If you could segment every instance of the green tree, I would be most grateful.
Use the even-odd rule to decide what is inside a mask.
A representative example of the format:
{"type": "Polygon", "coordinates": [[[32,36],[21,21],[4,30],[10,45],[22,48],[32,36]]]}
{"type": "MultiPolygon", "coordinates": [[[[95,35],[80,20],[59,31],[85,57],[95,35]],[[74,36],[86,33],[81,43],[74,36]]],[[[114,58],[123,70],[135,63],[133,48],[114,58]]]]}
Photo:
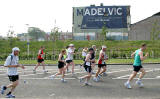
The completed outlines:
{"type": "Polygon", "coordinates": [[[40,28],[34,27],[29,27],[28,31],[29,35],[31,38],[32,39],[38,41],[38,39],[42,38],[45,39],[45,35],[46,33],[42,30],[40,28]]]}
{"type": "Polygon", "coordinates": [[[106,24],[105,22],[103,27],[102,28],[102,32],[101,30],[100,36],[101,40],[107,40],[107,36],[108,30],[106,26],[106,24]]]}

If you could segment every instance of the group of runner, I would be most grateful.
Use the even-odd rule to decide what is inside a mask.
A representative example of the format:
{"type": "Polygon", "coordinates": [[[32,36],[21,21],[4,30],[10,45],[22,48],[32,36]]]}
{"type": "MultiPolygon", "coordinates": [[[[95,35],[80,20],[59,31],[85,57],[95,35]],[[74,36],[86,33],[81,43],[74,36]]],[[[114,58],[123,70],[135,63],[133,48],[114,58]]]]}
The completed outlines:
{"type": "MultiPolygon", "coordinates": [[[[106,60],[108,60],[106,53],[107,48],[104,44],[101,48],[99,55],[98,61],[96,62],[96,51],[97,53],[96,46],[94,45],[90,48],[85,47],[82,51],[82,55],[84,63],[82,64],[81,65],[82,68],[82,65],[87,73],[88,74],[84,76],[79,78],[80,82],[84,82],[84,85],[90,85],[90,83],[89,82],[92,76],[92,74],[95,74],[95,76],[93,77],[93,81],[98,82],[101,78],[103,74],[106,74],[106,60]],[[96,73],[94,71],[94,70],[96,63],[98,64],[98,69],[96,73]]],[[[10,91],[6,94],[6,98],[15,98],[15,96],[11,94],[17,86],[19,82],[19,76],[17,70],[18,67],[25,69],[25,67],[17,62],[19,61],[18,57],[20,50],[18,47],[16,47],[12,49],[12,54],[9,55],[6,60],[4,66],[8,68],[8,72],[7,72],[9,79],[12,83],[6,86],[6,85],[1,86],[1,94],[4,94],[5,91],[10,88],[10,91]]],[[[75,70],[74,72],[75,64],[73,60],[73,57],[75,53],[75,49],[74,44],[70,44],[70,45],[65,48],[67,49],[62,50],[59,55],[58,60],[58,67],[59,71],[55,74],[50,76],[49,78],[53,79],[58,75],[62,75],[62,78],[61,81],[66,83],[65,76],[66,71],[67,73],[71,71],[69,71],[69,66],[72,65],[72,72],[71,70],[72,76],[75,76],[75,70]]],[[[144,59],[148,56],[148,54],[147,52],[145,56],[143,56],[143,53],[146,48],[146,44],[142,44],[140,49],[136,50],[135,52],[130,55],[133,57],[134,57],[133,72],[129,78],[127,82],[123,83],[126,88],[131,88],[131,87],[130,83],[140,70],[141,73],[138,80],[135,83],[141,87],[143,87],[142,79],[145,74],[145,71],[141,64],[144,59]]],[[[36,70],[40,64],[42,64],[44,73],[49,72],[45,69],[44,58],[44,47],[42,46],[39,51],[38,53],[38,57],[37,64],[33,70],[34,73],[36,73],[36,70]]]]}

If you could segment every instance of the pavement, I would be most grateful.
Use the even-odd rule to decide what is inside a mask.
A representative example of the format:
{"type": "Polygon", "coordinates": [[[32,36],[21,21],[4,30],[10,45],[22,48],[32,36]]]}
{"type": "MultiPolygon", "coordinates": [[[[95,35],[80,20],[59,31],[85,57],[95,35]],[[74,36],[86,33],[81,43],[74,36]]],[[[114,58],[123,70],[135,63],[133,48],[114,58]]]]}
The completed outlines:
{"type": "MultiPolygon", "coordinates": [[[[107,76],[102,77],[102,78],[99,82],[95,82],[92,80],[89,82],[93,85],[91,86],[85,86],[81,83],[80,83],[78,78],[86,74],[86,73],[82,67],[81,69],[79,65],[75,67],[76,77],[73,77],[71,73],[67,73],[66,76],[67,83],[62,83],[60,80],[60,76],[58,76],[53,80],[50,79],[49,76],[54,74],[58,71],[57,66],[45,66],[49,73],[43,73],[41,65],[37,70],[37,72],[35,75],[32,70],[34,66],[26,66],[26,68],[24,72],[21,68],[18,69],[20,76],[20,83],[13,94],[16,95],[16,99],[160,99],[160,64],[144,64],[143,66],[147,72],[143,80],[144,86],[144,88],[139,88],[135,83],[135,82],[138,77],[138,74],[137,76],[133,81],[131,84],[133,88],[131,89],[126,89],[124,86],[124,82],[126,82],[133,69],[131,65],[108,65],[107,74],[107,76]]],[[[10,83],[6,74],[6,68],[1,66],[0,69],[0,86],[5,85],[10,83]]],[[[0,99],[5,99],[5,95],[0,95],[0,99]]],[[[96,72],[97,68],[95,68],[96,72]]],[[[9,91],[8,89],[6,93],[9,91]]]]}

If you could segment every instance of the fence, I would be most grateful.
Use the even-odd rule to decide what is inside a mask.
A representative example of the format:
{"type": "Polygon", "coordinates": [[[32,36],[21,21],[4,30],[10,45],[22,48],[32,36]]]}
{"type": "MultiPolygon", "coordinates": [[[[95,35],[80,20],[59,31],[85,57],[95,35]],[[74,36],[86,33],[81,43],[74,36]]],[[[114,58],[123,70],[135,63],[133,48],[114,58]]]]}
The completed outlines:
{"type": "MultiPolygon", "coordinates": [[[[128,50],[107,50],[106,53],[110,59],[130,59],[131,57],[131,53],[134,51],[128,50]]],[[[37,59],[37,53],[33,52],[31,52],[29,56],[28,56],[26,52],[22,53],[20,53],[19,58],[21,60],[33,60],[37,59]]],[[[45,54],[45,60],[57,60],[58,58],[58,56],[60,52],[60,50],[54,50],[54,51],[46,53],[45,54]]],[[[160,56],[159,49],[155,49],[157,50],[149,50],[148,53],[149,51],[149,56],[147,57],[152,58],[160,58],[160,56]]],[[[80,49],[78,50],[77,50],[74,56],[75,61],[76,60],[78,60],[82,59],[81,54],[81,49],[80,49]]],[[[1,54],[0,59],[1,60],[5,60],[9,54],[10,53],[5,53],[7,54],[1,54]]],[[[99,51],[99,49],[96,54],[96,59],[98,59],[99,51]]]]}

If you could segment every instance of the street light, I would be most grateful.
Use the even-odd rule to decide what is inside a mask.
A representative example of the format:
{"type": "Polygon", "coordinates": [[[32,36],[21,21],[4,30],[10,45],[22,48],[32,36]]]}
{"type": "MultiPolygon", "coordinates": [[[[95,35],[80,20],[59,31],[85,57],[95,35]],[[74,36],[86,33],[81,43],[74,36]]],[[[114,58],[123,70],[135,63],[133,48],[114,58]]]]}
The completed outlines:
{"type": "Polygon", "coordinates": [[[29,24],[25,24],[27,28],[27,52],[29,57],[29,51],[30,53],[29,49],[30,45],[29,47],[30,43],[29,45],[29,33],[28,32],[29,24]]]}

